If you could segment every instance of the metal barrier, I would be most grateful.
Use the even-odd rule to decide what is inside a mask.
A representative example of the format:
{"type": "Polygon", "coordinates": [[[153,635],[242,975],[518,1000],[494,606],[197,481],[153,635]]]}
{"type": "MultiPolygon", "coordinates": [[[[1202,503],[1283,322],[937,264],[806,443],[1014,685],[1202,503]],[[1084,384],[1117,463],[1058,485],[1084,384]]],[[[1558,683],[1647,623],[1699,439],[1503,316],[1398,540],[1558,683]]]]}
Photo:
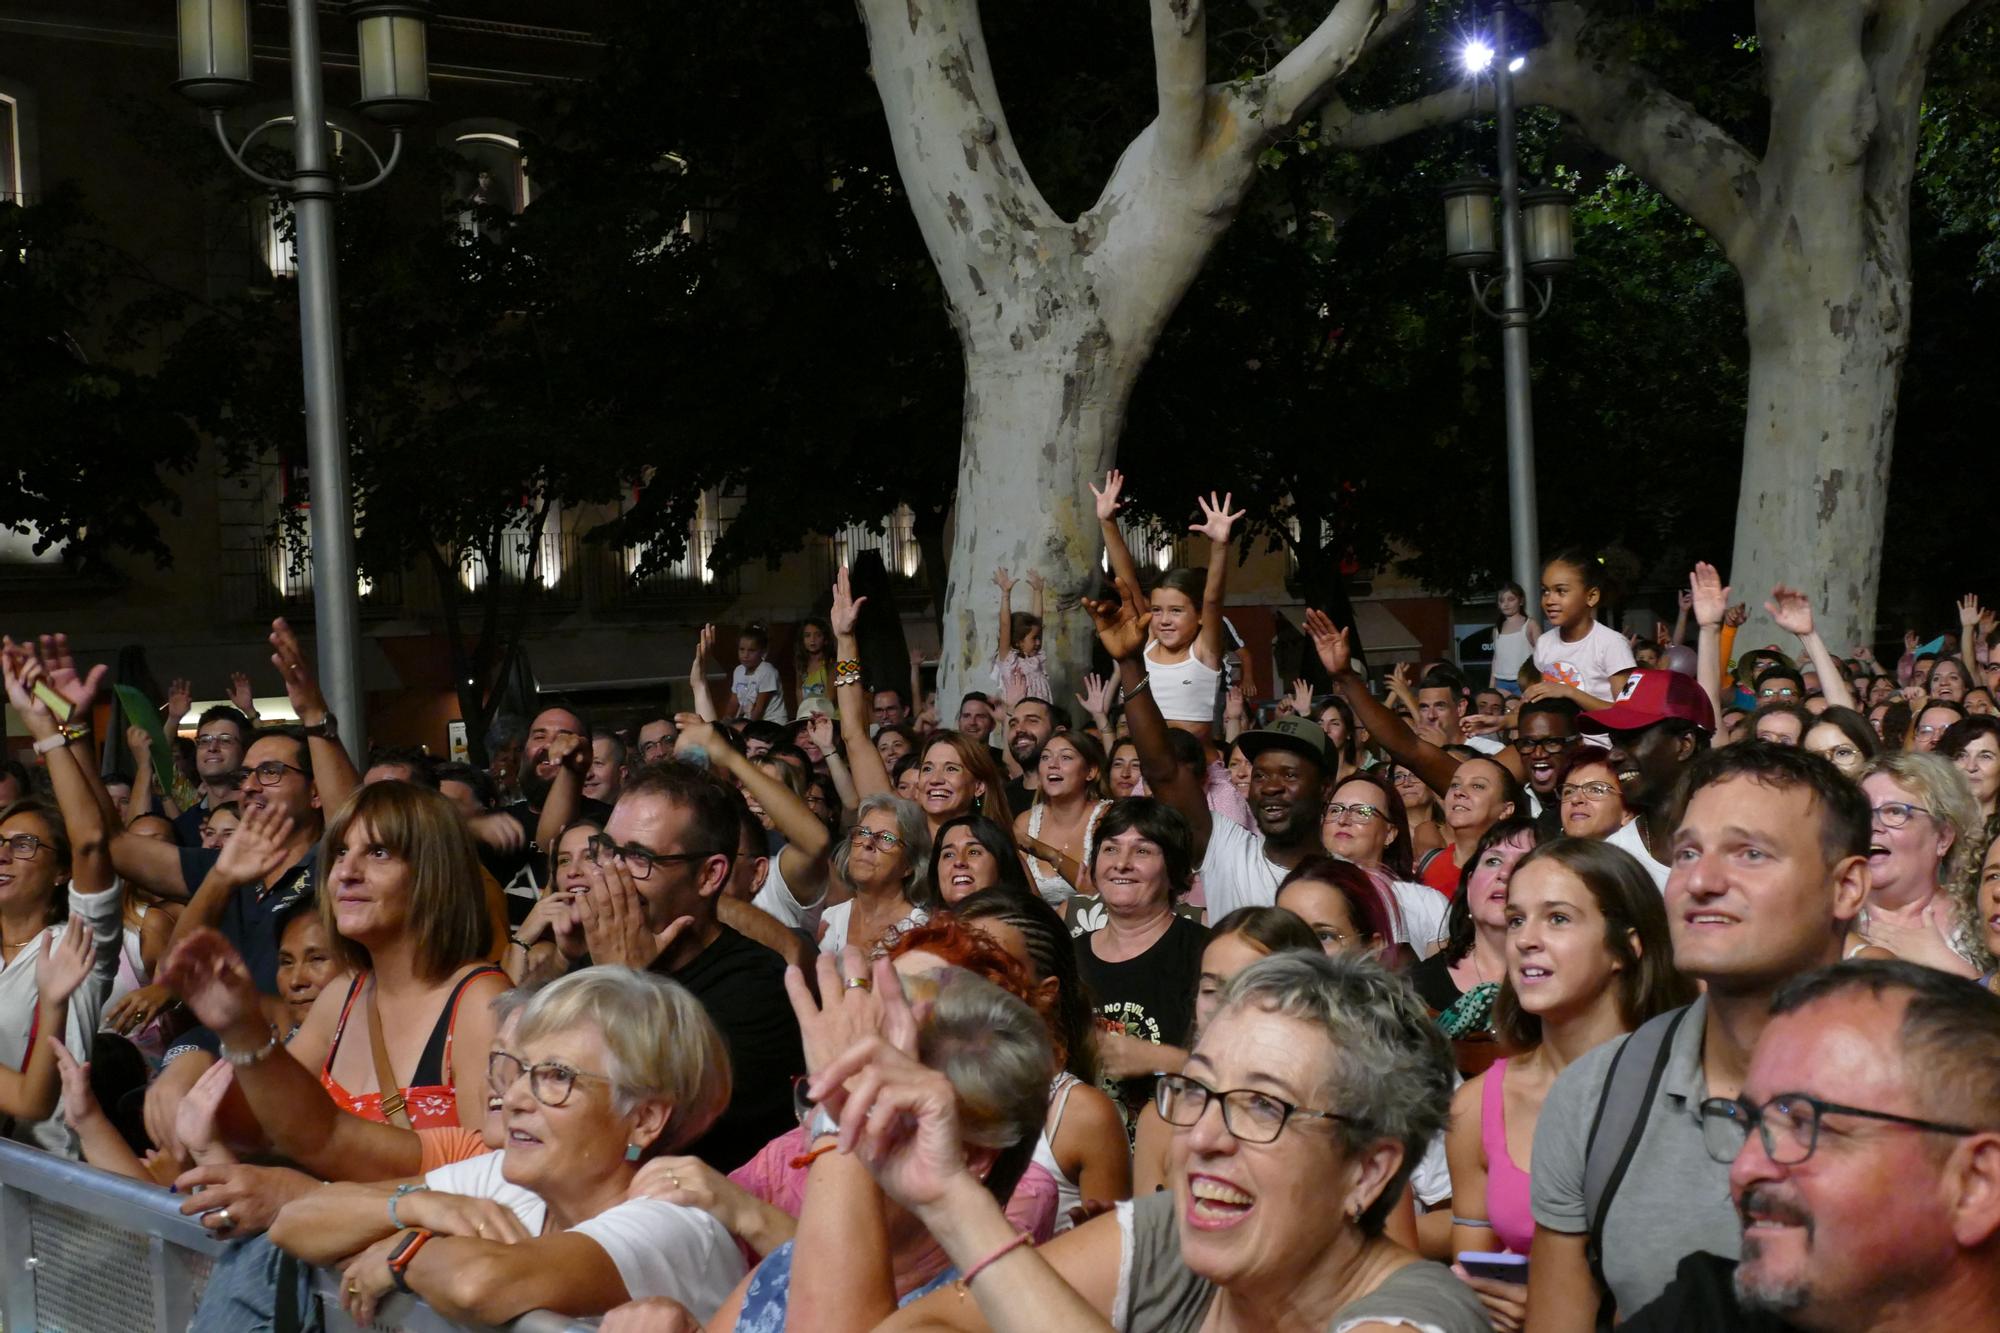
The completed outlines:
{"type": "MultiPolygon", "coordinates": [[[[0,1333],[185,1333],[214,1263],[229,1247],[193,1219],[180,1214],[180,1196],[17,1143],[0,1140],[0,1333]]],[[[400,1333],[481,1333],[480,1327],[452,1322],[417,1300],[399,1297],[384,1303],[372,1328],[400,1333]]],[[[322,1270],[314,1276],[329,1333],[362,1333],[338,1306],[338,1275],[322,1270]]],[[[584,1333],[588,1326],[545,1311],[533,1311],[505,1325],[507,1333],[584,1333]]]]}

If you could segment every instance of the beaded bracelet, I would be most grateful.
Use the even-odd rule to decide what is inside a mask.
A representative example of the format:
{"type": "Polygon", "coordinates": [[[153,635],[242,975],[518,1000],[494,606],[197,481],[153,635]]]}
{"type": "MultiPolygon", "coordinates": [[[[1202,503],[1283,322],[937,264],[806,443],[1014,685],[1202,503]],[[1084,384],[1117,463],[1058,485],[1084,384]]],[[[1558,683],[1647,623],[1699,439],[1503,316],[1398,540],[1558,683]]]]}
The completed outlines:
{"type": "Polygon", "coordinates": [[[971,1265],[959,1279],[961,1294],[969,1291],[971,1284],[980,1274],[994,1263],[1025,1244],[1030,1244],[1032,1239],[1029,1232],[1023,1230],[986,1257],[971,1265]]]}

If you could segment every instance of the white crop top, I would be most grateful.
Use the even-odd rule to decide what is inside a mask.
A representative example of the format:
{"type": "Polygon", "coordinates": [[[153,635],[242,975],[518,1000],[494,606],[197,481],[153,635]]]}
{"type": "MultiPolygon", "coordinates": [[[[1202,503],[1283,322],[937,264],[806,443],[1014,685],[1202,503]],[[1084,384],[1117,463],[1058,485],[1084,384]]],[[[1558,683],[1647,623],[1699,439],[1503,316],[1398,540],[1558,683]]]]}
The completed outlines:
{"type": "Polygon", "coordinates": [[[1168,722],[1194,722],[1210,724],[1214,721],[1221,671],[1203,663],[1192,649],[1184,662],[1164,663],[1155,660],[1152,650],[1158,643],[1149,639],[1144,652],[1150,689],[1163,716],[1168,722]]]}

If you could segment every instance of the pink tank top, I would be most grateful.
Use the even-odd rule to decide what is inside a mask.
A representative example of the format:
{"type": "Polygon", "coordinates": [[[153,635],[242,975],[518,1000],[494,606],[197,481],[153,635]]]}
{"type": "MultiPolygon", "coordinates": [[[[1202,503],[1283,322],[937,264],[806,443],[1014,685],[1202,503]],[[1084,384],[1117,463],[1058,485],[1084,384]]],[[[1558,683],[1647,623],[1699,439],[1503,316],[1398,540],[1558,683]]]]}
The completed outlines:
{"type": "Polygon", "coordinates": [[[1530,1173],[1519,1168],[1508,1153],[1505,1114],[1504,1078],[1508,1060],[1500,1059],[1487,1069],[1482,1089],[1481,1138],[1487,1164],[1486,1203],[1487,1218],[1504,1250],[1524,1256],[1528,1255],[1535,1228],[1531,1205],[1530,1173]]]}

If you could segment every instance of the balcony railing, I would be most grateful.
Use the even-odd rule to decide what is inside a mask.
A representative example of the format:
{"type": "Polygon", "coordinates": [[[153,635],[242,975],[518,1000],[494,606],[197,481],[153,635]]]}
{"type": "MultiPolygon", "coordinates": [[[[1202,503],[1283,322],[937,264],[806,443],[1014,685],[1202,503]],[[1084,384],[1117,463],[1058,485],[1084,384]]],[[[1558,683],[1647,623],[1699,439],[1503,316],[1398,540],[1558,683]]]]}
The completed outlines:
{"type": "Polygon", "coordinates": [[[511,533],[504,535],[500,544],[497,573],[489,569],[484,554],[474,553],[459,569],[460,581],[468,592],[479,592],[492,577],[517,589],[525,583],[531,605],[547,608],[573,607],[582,604],[584,585],[580,539],[571,531],[544,532],[531,543],[525,534],[511,533]]]}
{"type": "Polygon", "coordinates": [[[710,522],[693,524],[687,545],[679,558],[640,573],[648,548],[599,547],[597,602],[608,610],[724,599],[735,596],[738,584],[735,571],[717,573],[707,563],[722,535],[722,524],[710,522]]]}
{"type": "MultiPolygon", "coordinates": [[[[310,545],[304,542],[284,537],[258,540],[230,562],[240,567],[232,571],[251,588],[250,611],[260,618],[303,613],[312,606],[314,575],[310,545]]],[[[401,572],[362,575],[356,580],[362,616],[394,615],[403,605],[403,585],[401,572]]],[[[241,598],[233,596],[229,600],[236,603],[241,598]]]]}
{"type": "Polygon", "coordinates": [[[922,558],[921,548],[914,531],[914,517],[906,507],[901,507],[885,518],[881,529],[865,524],[851,524],[810,542],[806,548],[813,587],[830,586],[838,568],[852,565],[861,552],[878,552],[895,588],[902,593],[927,593],[936,586],[922,558]]]}

